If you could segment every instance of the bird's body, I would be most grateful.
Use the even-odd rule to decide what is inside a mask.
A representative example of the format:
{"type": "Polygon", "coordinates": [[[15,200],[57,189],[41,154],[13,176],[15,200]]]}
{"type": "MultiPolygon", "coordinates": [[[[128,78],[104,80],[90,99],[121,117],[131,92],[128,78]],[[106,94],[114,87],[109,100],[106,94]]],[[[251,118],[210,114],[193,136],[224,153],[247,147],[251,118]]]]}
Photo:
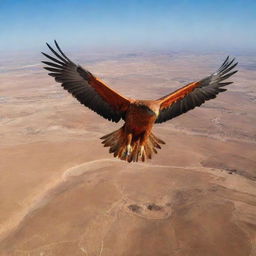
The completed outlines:
{"type": "Polygon", "coordinates": [[[190,83],[179,89],[157,100],[138,100],[126,98],[113,90],[102,81],[80,66],[73,63],[62,51],[55,40],[55,43],[58,52],[48,45],[55,57],[42,53],[53,62],[42,61],[47,65],[46,69],[51,72],[49,75],[54,77],[56,81],[62,83],[63,88],[67,90],[80,102],[105,118],[112,121],[117,122],[122,118],[125,124],[119,129],[102,137],[102,142],[105,147],[110,147],[109,152],[114,154],[114,156],[129,162],[133,161],[136,162],[140,160],[144,161],[148,158],[152,158],[153,153],[157,153],[157,149],[161,148],[160,144],[166,144],[162,140],[156,137],[152,132],[152,128],[155,123],[162,123],[186,112],[202,104],[209,99],[215,98],[218,93],[225,91],[223,87],[233,82],[221,82],[238,71],[230,71],[238,64],[226,57],[226,59],[218,71],[199,81],[190,83]]]}
{"type": "Polygon", "coordinates": [[[143,161],[147,158],[151,158],[153,153],[157,153],[156,148],[161,148],[159,144],[164,144],[164,142],[153,135],[151,131],[154,124],[157,118],[159,110],[160,104],[156,102],[147,100],[133,100],[130,105],[127,111],[125,118],[125,122],[123,126],[118,130],[108,135],[102,137],[104,146],[110,146],[110,153],[114,153],[114,156],[116,156],[123,160],[127,160],[129,162],[134,161],[138,161],[139,156],[143,161]]]}
{"type": "Polygon", "coordinates": [[[126,115],[125,120],[125,124],[127,131],[131,132],[136,136],[146,131],[151,130],[154,124],[158,114],[160,105],[152,101],[140,100],[136,100],[132,103],[131,103],[126,115]]]}

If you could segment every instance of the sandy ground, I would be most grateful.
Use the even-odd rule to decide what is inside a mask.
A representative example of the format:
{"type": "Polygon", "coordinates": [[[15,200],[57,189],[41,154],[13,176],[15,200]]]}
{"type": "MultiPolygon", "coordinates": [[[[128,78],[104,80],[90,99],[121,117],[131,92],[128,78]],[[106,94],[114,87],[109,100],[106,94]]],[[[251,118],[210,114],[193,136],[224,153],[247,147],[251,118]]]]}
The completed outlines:
{"type": "MultiPolygon", "coordinates": [[[[0,215],[0,255],[44,255],[129,256],[173,256],[256,256],[256,250],[256,91],[255,83],[256,77],[255,56],[238,56],[239,72],[233,79],[235,83],[216,99],[208,102],[201,107],[163,124],[154,126],[154,133],[167,143],[152,160],[146,163],[136,163],[130,164],[114,159],[100,143],[99,137],[123,125],[109,122],[82,106],[49,77],[39,64],[40,56],[21,55],[17,58],[6,57],[0,60],[0,215]]],[[[75,53],[74,58],[117,90],[127,96],[148,99],[157,98],[189,82],[214,72],[225,56],[213,55],[199,55],[171,53],[154,53],[118,54],[97,56],[75,53]]]]}

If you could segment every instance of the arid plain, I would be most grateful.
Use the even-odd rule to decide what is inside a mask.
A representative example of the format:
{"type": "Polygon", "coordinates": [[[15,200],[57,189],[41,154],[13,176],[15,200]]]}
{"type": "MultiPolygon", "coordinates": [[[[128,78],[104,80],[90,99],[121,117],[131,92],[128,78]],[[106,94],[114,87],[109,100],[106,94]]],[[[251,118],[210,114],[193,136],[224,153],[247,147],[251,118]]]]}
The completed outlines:
{"type": "MultiPolygon", "coordinates": [[[[0,59],[0,244],[0,255],[30,256],[35,255],[136,256],[256,256],[256,67],[256,56],[237,55],[239,72],[230,79],[235,83],[228,86],[228,90],[204,105],[166,123],[154,126],[154,133],[167,143],[152,160],[145,163],[127,163],[113,158],[101,144],[100,137],[120,127],[121,123],[111,123],[81,105],[48,76],[41,63],[43,56],[30,54],[12,55],[7,54],[0,59]]],[[[219,54],[199,54],[166,52],[97,54],[67,52],[72,59],[88,69],[118,91],[127,96],[144,99],[153,99],[165,95],[189,82],[203,78],[217,69],[226,56],[219,54]]]]}

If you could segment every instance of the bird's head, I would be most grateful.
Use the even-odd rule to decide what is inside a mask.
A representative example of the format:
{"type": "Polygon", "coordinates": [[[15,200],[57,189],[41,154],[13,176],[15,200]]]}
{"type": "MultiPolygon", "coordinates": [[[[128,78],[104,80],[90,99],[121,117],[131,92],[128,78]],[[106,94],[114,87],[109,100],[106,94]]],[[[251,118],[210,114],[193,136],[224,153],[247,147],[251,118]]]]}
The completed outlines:
{"type": "Polygon", "coordinates": [[[143,104],[141,104],[138,106],[147,112],[147,114],[151,115],[155,115],[157,116],[159,112],[159,108],[145,105],[143,104]]]}

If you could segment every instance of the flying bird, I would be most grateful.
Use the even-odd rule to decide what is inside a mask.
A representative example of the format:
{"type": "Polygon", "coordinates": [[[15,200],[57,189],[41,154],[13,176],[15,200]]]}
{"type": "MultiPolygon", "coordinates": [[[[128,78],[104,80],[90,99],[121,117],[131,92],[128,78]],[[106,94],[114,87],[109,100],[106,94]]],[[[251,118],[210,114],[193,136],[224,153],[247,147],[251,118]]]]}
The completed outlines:
{"type": "Polygon", "coordinates": [[[155,123],[161,123],[172,119],[180,115],[201,105],[206,101],[214,98],[221,92],[227,91],[223,88],[233,82],[222,82],[237,72],[233,70],[237,63],[234,59],[226,58],[224,62],[217,71],[199,81],[192,82],[177,90],[167,95],[155,100],[138,100],[126,97],[113,90],[109,86],[87,70],[71,61],[63,52],[55,40],[55,49],[46,43],[52,53],[52,56],[42,52],[43,55],[50,60],[41,62],[47,65],[45,69],[50,71],[49,75],[55,78],[56,82],[61,83],[62,87],[74,96],[79,102],[103,117],[114,122],[119,122],[122,118],[125,124],[119,129],[102,137],[104,147],[109,147],[109,152],[114,154],[114,157],[130,162],[144,161],[147,159],[151,159],[153,154],[157,153],[157,149],[161,149],[160,145],[166,143],[157,137],[152,132],[152,128],[155,123]]]}

